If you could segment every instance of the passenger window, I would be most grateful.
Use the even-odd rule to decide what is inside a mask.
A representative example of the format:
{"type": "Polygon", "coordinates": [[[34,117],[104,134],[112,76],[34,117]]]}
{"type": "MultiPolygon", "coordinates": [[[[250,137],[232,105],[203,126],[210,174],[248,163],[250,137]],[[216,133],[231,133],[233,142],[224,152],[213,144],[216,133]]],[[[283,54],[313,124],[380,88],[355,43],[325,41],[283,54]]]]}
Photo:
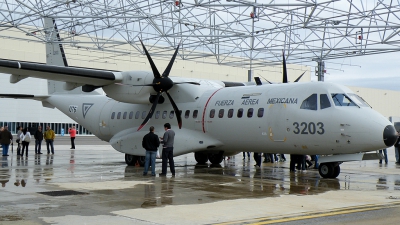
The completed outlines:
{"type": "Polygon", "coordinates": [[[162,118],[162,119],[166,119],[167,115],[167,111],[163,111],[162,118]]]}
{"type": "Polygon", "coordinates": [[[155,119],[158,119],[160,115],[160,111],[156,111],[155,115],[155,119]]]}
{"type": "Polygon", "coordinates": [[[123,117],[123,119],[126,119],[127,116],[127,112],[124,112],[123,117]]]}
{"type": "Polygon", "coordinates": [[[224,114],[224,109],[220,109],[219,112],[218,116],[219,118],[223,118],[224,114]]]}
{"type": "Polygon", "coordinates": [[[327,108],[331,107],[331,105],[328,97],[327,94],[320,94],[320,108],[321,110],[327,108]]]}
{"type": "Polygon", "coordinates": [[[310,96],[302,102],[300,109],[315,110],[317,110],[317,94],[313,94],[310,96]]]}
{"type": "Polygon", "coordinates": [[[250,118],[253,116],[253,108],[249,108],[247,113],[247,117],[250,118]]]}
{"type": "Polygon", "coordinates": [[[344,94],[331,94],[332,96],[332,98],[334,102],[335,106],[357,106],[349,97],[344,94]]]}
{"type": "Polygon", "coordinates": [[[111,115],[111,119],[114,119],[115,117],[115,113],[114,111],[111,115]]]}
{"type": "Polygon", "coordinates": [[[129,115],[129,119],[132,119],[133,117],[133,111],[131,111],[129,115]]]}
{"type": "Polygon", "coordinates": [[[237,117],[240,118],[243,116],[243,108],[240,108],[237,113],[237,117]]]}
{"type": "Polygon", "coordinates": [[[189,118],[190,114],[190,110],[186,110],[185,113],[185,118],[189,118]]]}
{"type": "Polygon", "coordinates": [[[146,111],[143,111],[142,114],[142,119],[145,119],[147,115],[146,111]]]}
{"type": "Polygon", "coordinates": [[[232,118],[233,117],[234,109],[229,109],[228,112],[228,118],[232,118]]]}
{"type": "Polygon", "coordinates": [[[264,112],[264,108],[259,108],[258,111],[257,115],[259,118],[263,117],[264,112]]]}
{"type": "Polygon", "coordinates": [[[197,118],[198,114],[198,110],[194,110],[193,113],[193,118],[197,118]]]}
{"type": "Polygon", "coordinates": [[[135,115],[135,119],[139,119],[140,115],[140,111],[137,111],[135,115]]]}
{"type": "Polygon", "coordinates": [[[174,118],[174,111],[170,111],[169,118],[172,119],[174,118]]]}
{"type": "Polygon", "coordinates": [[[120,119],[121,116],[121,112],[118,112],[117,117],[117,119],[120,119]]]}
{"type": "Polygon", "coordinates": [[[215,114],[215,109],[212,109],[210,112],[209,116],[210,118],[214,118],[215,114]]]}

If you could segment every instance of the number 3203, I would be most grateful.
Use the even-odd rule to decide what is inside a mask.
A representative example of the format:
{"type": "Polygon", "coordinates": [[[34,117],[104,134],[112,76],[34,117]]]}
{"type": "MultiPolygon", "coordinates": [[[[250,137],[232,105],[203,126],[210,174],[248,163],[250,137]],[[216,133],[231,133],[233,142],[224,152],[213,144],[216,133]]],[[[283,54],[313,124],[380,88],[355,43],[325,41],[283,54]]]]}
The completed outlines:
{"type": "Polygon", "coordinates": [[[300,122],[294,122],[293,124],[294,128],[293,132],[296,134],[314,134],[316,133],[321,135],[324,134],[325,130],[324,129],[324,124],[321,122],[316,123],[316,125],[314,122],[310,122],[308,123],[304,122],[298,123],[300,122]]]}

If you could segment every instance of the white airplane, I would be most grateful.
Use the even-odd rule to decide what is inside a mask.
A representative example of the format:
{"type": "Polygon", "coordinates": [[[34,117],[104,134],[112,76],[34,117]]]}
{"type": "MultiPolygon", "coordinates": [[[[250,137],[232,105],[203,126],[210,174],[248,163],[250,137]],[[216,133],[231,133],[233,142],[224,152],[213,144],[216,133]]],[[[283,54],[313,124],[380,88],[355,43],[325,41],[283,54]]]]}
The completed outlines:
{"type": "MultiPolygon", "coordinates": [[[[178,48],[163,74],[159,73],[150,55],[143,44],[143,48],[152,68],[152,72],[140,71],[131,71],[119,72],[67,67],[66,59],[61,45],[49,43],[46,45],[47,57],[47,65],[38,63],[6,60],[0,60],[0,72],[10,74],[10,83],[16,83],[28,77],[49,79],[49,94],[45,96],[0,94],[0,97],[32,99],[41,101],[45,107],[55,107],[101,139],[110,143],[115,150],[125,154],[125,160],[128,165],[134,165],[138,160],[143,163],[145,152],[141,145],[143,136],[149,131],[142,129],[146,124],[162,131],[163,125],[169,121],[176,133],[174,155],[177,156],[193,152],[198,163],[221,163],[224,156],[231,156],[243,151],[270,153],[324,155],[320,159],[319,174],[325,178],[336,178],[340,172],[339,164],[346,161],[375,159],[382,155],[367,152],[385,148],[393,145],[397,139],[395,128],[387,119],[373,109],[360,97],[344,86],[323,82],[287,83],[286,64],[284,60],[284,84],[275,84],[257,85],[246,86],[242,83],[225,82],[201,79],[189,79],[169,76],[178,48]],[[92,91],[102,87],[107,96],[92,91]]],[[[45,29],[51,40],[59,40],[57,28],[53,19],[45,19],[45,29]]]]}

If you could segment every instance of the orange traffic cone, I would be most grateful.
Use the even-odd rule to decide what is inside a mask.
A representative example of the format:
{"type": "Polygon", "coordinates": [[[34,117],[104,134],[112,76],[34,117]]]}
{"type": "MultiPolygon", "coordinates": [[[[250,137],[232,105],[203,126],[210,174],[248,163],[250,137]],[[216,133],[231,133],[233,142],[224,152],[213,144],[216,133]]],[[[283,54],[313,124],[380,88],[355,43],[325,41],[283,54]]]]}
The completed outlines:
{"type": "Polygon", "coordinates": [[[135,167],[140,167],[139,161],[137,160],[135,164],[135,167]]]}

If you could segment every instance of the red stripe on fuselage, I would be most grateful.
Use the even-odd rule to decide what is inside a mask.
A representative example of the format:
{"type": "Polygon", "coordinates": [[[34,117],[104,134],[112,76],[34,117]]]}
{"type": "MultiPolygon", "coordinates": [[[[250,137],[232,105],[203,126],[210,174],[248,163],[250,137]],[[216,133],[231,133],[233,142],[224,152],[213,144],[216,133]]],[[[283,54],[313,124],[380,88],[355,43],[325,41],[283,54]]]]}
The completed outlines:
{"type": "Polygon", "coordinates": [[[208,105],[209,102],[216,92],[217,92],[223,88],[219,88],[221,89],[216,90],[209,98],[206,103],[203,111],[202,120],[202,125],[203,133],[205,133],[205,128],[204,124],[205,120],[204,122],[205,117],[206,109],[208,105]]]}

